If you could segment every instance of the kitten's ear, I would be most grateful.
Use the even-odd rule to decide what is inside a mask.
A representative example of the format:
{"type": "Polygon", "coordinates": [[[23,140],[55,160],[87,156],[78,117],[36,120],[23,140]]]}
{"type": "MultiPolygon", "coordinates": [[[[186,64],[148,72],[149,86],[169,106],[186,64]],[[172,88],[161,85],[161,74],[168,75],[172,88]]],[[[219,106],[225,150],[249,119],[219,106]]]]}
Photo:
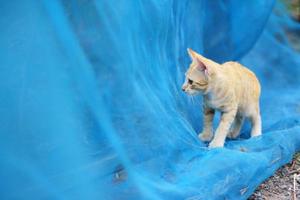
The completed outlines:
{"type": "Polygon", "coordinates": [[[194,63],[196,63],[197,67],[198,70],[202,72],[206,75],[209,75],[209,71],[207,65],[203,61],[203,57],[191,49],[189,47],[187,50],[189,55],[194,63]]]}
{"type": "Polygon", "coordinates": [[[191,49],[189,48],[187,48],[187,51],[191,59],[194,61],[197,56],[197,53],[191,49]]]}
{"type": "Polygon", "coordinates": [[[219,64],[201,55],[189,48],[187,50],[193,62],[197,64],[197,69],[202,72],[207,76],[212,74],[216,72],[218,67],[219,67],[219,64]]]}
{"type": "Polygon", "coordinates": [[[211,71],[212,69],[202,62],[199,58],[195,58],[195,60],[194,60],[196,63],[197,69],[202,72],[207,76],[211,74],[211,71]]]}

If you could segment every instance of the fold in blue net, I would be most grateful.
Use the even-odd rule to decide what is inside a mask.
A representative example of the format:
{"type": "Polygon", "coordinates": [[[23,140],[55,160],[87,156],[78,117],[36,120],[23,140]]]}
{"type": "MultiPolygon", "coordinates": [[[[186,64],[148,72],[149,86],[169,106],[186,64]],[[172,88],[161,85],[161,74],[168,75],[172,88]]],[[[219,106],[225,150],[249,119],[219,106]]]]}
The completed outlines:
{"type": "MultiPolygon", "coordinates": [[[[53,0],[52,1],[2,1],[0,8],[0,112],[0,174],[1,180],[0,199],[92,199],[115,200],[129,199],[174,200],[247,199],[261,182],[273,174],[275,170],[291,160],[294,152],[300,150],[300,92],[299,25],[288,17],[285,10],[272,0],[239,1],[235,0],[183,0],[89,1],[85,0],[63,1],[53,0]],[[245,123],[240,139],[226,141],[225,148],[210,149],[196,137],[202,127],[202,110],[201,97],[190,98],[181,91],[185,71],[190,61],[186,51],[188,47],[220,63],[231,60],[239,61],[257,74],[262,86],[261,109],[263,128],[263,136],[249,139],[250,125],[245,123]]],[[[216,116],[215,127],[219,120],[216,116]]]]}

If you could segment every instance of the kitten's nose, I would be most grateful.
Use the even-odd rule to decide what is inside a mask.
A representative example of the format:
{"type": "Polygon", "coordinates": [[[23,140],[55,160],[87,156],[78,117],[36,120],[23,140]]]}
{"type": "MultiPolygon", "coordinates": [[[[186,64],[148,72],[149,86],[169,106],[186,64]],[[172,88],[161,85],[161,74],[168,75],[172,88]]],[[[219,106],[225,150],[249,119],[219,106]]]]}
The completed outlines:
{"type": "Polygon", "coordinates": [[[182,86],[182,91],[186,92],[185,91],[185,88],[183,87],[182,86]]]}

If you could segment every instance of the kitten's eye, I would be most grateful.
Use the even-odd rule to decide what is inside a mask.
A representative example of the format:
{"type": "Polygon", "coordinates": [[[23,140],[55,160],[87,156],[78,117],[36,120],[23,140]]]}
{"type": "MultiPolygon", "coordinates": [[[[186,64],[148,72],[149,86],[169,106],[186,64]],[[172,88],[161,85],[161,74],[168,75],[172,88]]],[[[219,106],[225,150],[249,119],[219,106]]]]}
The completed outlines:
{"type": "Polygon", "coordinates": [[[189,79],[188,78],[188,82],[189,84],[193,84],[193,81],[189,79]]]}

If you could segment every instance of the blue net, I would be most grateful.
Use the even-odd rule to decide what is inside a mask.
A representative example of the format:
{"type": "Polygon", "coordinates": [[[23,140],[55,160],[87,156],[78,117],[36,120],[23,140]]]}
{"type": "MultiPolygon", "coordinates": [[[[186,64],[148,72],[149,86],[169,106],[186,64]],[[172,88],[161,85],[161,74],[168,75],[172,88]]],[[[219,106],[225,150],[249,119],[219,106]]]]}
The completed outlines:
{"type": "MultiPolygon", "coordinates": [[[[289,18],[283,8],[272,0],[254,0],[250,1],[230,0],[146,0],[92,1],[88,0],[66,1],[51,0],[39,1],[30,0],[26,1],[2,1],[0,8],[0,70],[0,151],[1,199],[101,199],[110,200],[135,199],[168,200],[185,199],[189,200],[228,199],[247,199],[259,184],[281,166],[291,160],[294,152],[300,149],[299,119],[300,111],[300,81],[299,36],[300,26],[289,18]],[[263,137],[249,139],[250,125],[245,123],[240,139],[226,142],[225,148],[207,149],[207,144],[201,142],[197,136],[202,126],[201,97],[190,99],[181,91],[185,71],[190,61],[186,52],[187,46],[220,63],[230,60],[238,60],[256,73],[262,85],[261,110],[263,125],[263,137]]],[[[215,125],[219,122],[216,116],[215,125]]]]}

